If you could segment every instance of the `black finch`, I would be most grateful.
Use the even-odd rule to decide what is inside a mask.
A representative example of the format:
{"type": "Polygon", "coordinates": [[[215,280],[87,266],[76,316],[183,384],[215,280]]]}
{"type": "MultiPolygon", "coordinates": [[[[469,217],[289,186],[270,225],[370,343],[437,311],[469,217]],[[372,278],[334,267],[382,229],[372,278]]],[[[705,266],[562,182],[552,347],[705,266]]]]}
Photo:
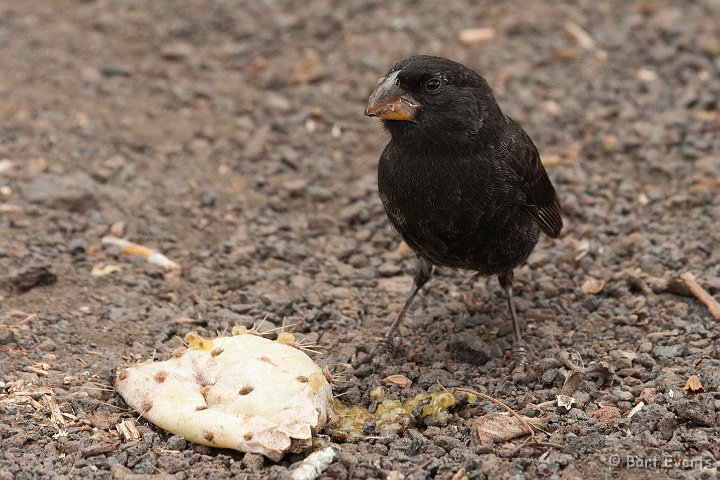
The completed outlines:
{"type": "Polygon", "coordinates": [[[378,184],[381,199],[390,221],[418,257],[413,289],[403,308],[385,336],[385,341],[392,345],[392,338],[417,292],[430,277],[435,265],[474,271],[483,276],[497,275],[507,297],[514,328],[514,353],[519,365],[524,366],[525,353],[512,295],[513,269],[526,260],[536,245],[541,231],[553,238],[559,237],[563,224],[555,190],[541,162],[538,150],[523,129],[501,111],[487,82],[473,70],[445,58],[429,56],[414,56],[395,64],[370,96],[365,114],[381,118],[391,137],[380,158],[378,170],[378,184]]]}

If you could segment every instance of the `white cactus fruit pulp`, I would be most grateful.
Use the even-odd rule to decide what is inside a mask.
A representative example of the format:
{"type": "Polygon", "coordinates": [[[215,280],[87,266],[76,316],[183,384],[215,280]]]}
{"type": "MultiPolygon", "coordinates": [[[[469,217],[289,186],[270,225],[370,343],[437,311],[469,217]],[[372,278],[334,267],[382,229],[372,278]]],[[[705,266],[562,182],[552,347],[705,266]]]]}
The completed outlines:
{"type": "Polygon", "coordinates": [[[298,452],[310,446],[313,434],[325,426],[331,416],[332,390],[320,367],[302,351],[289,345],[248,333],[229,337],[220,337],[208,342],[195,335],[188,343],[192,346],[169,360],[138,365],[117,372],[116,389],[130,406],[155,425],[195,443],[216,447],[259,453],[277,461],[287,452],[298,452]]]}

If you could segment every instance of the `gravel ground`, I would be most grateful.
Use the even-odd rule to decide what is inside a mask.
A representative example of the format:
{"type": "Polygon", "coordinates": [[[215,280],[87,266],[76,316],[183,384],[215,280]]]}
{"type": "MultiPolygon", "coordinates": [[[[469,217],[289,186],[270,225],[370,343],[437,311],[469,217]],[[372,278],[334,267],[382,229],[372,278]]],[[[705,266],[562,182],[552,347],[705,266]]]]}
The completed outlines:
{"type": "Polygon", "coordinates": [[[674,2],[659,0],[611,2],[488,1],[306,2],[196,0],[156,1],[24,0],[0,3],[0,480],[43,478],[286,478],[301,454],[273,463],[258,456],[192,445],[139,419],[112,390],[113,370],[140,360],[168,355],[191,328],[207,336],[266,318],[265,329],[297,323],[297,333],[328,349],[316,359],[339,376],[334,389],[347,404],[373,407],[368,393],[392,373],[412,379],[410,388],[388,387],[387,396],[400,399],[445,387],[468,386],[499,399],[527,416],[550,416],[534,444],[523,438],[479,446],[470,435],[475,419],[498,408],[488,402],[456,406],[447,422],[421,421],[400,435],[377,435],[337,445],[340,455],[321,478],[446,479],[521,478],[716,478],[720,457],[720,373],[718,320],[680,287],[657,285],[689,270],[709,293],[720,297],[720,116],[720,1],[674,2]],[[495,88],[502,109],[520,122],[537,144],[563,205],[567,229],[557,242],[543,238],[527,264],[516,270],[517,291],[533,375],[519,383],[508,377],[511,324],[496,280],[471,280],[469,273],[446,271],[436,275],[414,306],[401,333],[402,345],[391,362],[372,362],[369,353],[398,310],[411,284],[412,259],[405,255],[384,214],[376,192],[376,163],[387,136],[361,112],[377,78],[396,60],[415,53],[439,54],[461,61],[482,73],[495,88]],[[100,244],[109,232],[154,248],[182,265],[182,277],[100,244]],[[572,409],[558,408],[555,400],[573,366],[605,366],[614,372],[608,383],[587,377],[575,392],[572,409]],[[467,43],[459,33],[470,28],[492,28],[493,38],[467,43]],[[125,439],[115,428],[123,420],[136,421],[140,439],[125,439]],[[703,394],[683,389],[690,374],[701,378],[703,394]],[[629,419],[627,415],[642,400],[645,405],[629,419]]]}

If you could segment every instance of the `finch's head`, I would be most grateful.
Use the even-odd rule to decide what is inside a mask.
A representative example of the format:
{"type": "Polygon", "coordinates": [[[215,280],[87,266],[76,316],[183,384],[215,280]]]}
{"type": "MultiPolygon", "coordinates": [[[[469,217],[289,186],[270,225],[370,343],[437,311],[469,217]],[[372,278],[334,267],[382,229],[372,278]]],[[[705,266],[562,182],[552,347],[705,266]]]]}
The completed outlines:
{"type": "Polygon", "coordinates": [[[393,137],[406,135],[427,137],[442,142],[471,137],[479,133],[485,126],[493,124],[490,120],[503,117],[490,87],[480,75],[459,63],[441,57],[425,56],[414,56],[394,64],[386,76],[382,78],[370,97],[364,115],[380,117],[393,137]]]}

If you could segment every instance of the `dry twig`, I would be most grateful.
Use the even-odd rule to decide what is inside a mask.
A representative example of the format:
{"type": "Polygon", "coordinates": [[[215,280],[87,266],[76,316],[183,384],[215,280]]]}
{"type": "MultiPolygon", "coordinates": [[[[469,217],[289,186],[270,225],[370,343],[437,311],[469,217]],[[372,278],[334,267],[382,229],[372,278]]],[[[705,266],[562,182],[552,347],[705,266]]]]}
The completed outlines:
{"type": "Polygon", "coordinates": [[[704,289],[700,286],[695,277],[691,272],[686,272],[680,275],[680,278],[684,281],[692,295],[705,305],[708,309],[710,313],[715,319],[720,321],[720,304],[704,289]]]}
{"type": "Polygon", "coordinates": [[[45,408],[49,411],[51,421],[59,432],[63,431],[66,425],[66,422],[57,404],[51,395],[44,395],[42,398],[42,403],[45,408]]]}
{"type": "Polygon", "coordinates": [[[136,427],[135,421],[132,419],[127,419],[115,425],[116,430],[124,437],[125,441],[135,441],[139,440],[141,436],[139,432],[136,427]]]}
{"type": "Polygon", "coordinates": [[[28,323],[37,319],[38,318],[36,314],[31,314],[22,320],[14,324],[0,324],[0,332],[7,330],[11,330],[16,328],[26,323],[28,323]]]}
{"type": "Polygon", "coordinates": [[[649,276],[639,269],[626,271],[625,277],[630,286],[642,291],[643,293],[648,294],[672,293],[683,296],[694,297],[705,305],[708,309],[710,313],[716,320],[720,320],[720,303],[711,296],[697,281],[694,275],[690,272],[686,272],[678,276],[663,278],[649,276]]]}
{"type": "Polygon", "coordinates": [[[647,295],[652,294],[671,293],[683,296],[693,296],[687,285],[682,279],[675,277],[653,277],[646,274],[641,269],[632,269],[625,272],[625,279],[631,287],[641,291],[647,295]]]}

